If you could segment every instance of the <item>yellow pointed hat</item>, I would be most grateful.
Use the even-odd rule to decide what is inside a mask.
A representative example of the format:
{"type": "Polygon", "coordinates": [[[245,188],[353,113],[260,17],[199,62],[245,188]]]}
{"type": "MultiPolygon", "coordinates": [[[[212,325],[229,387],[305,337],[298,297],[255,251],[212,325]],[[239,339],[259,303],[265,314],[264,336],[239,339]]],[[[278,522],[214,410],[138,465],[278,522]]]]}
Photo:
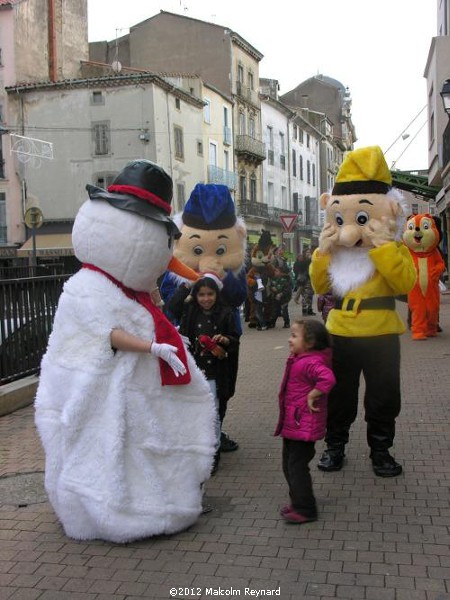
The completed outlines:
{"type": "Polygon", "coordinates": [[[333,194],[342,195],[367,193],[384,194],[388,192],[392,185],[392,177],[390,171],[384,158],[383,152],[379,146],[370,146],[350,151],[346,156],[338,172],[335,184],[332,191],[333,194]]]}

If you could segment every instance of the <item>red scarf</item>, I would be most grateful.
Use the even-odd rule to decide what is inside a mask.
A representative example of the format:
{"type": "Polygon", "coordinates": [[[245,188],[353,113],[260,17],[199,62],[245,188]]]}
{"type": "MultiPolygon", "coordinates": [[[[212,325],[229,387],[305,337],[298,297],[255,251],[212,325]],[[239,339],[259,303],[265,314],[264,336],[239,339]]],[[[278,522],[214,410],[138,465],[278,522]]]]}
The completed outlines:
{"type": "Polygon", "coordinates": [[[155,329],[155,341],[158,343],[166,343],[177,347],[177,356],[179,357],[186,369],[186,373],[177,377],[167,362],[161,359],[159,361],[162,385],[181,385],[188,384],[191,380],[190,373],[187,362],[187,357],[184,345],[180,336],[177,330],[160,309],[153,302],[149,293],[137,291],[127,287],[108,273],[92,264],[87,263],[83,263],[82,267],[101,273],[122,290],[125,295],[129,298],[136,301],[149,311],[153,318],[155,329]]]}

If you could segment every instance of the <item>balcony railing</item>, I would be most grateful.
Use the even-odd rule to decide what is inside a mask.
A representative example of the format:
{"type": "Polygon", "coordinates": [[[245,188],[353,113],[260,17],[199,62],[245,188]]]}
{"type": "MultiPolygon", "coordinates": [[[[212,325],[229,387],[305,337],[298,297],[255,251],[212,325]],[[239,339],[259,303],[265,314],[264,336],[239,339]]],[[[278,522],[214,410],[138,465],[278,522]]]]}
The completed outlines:
{"type": "Polygon", "coordinates": [[[268,206],[268,218],[272,221],[276,222],[280,224],[281,223],[280,218],[281,215],[292,215],[297,214],[296,212],[291,210],[279,208],[279,207],[268,206]]]}
{"type": "Polygon", "coordinates": [[[237,135],[236,137],[235,152],[238,154],[246,154],[261,161],[266,160],[266,148],[264,143],[259,140],[248,135],[237,135]]]}
{"type": "Polygon", "coordinates": [[[237,177],[235,173],[230,171],[225,170],[213,165],[208,165],[208,183],[213,184],[217,184],[226,185],[231,190],[235,190],[237,186],[237,177]]]}
{"type": "Polygon", "coordinates": [[[264,219],[268,219],[268,205],[264,203],[252,202],[247,199],[241,199],[238,209],[239,213],[244,217],[258,217],[264,219]]]}

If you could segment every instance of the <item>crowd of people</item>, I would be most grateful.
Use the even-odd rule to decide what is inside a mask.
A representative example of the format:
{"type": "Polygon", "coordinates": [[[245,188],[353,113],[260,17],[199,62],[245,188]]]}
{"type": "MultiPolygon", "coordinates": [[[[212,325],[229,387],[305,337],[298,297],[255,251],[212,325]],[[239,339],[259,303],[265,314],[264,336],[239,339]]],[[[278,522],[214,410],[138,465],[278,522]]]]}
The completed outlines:
{"type": "Polygon", "coordinates": [[[260,240],[247,252],[247,233],[226,185],[196,184],[182,213],[169,218],[173,183],[167,172],[148,160],[129,163],[107,190],[87,185],[89,197],[77,215],[73,233],[74,249],[84,268],[67,283],[60,300],[47,353],[43,359],[36,403],[36,422],[46,453],[46,490],[68,536],[78,539],[98,538],[119,542],[183,530],[193,523],[202,511],[203,483],[218,470],[221,452],[236,451],[240,445],[223,430],[229,400],[234,396],[238,374],[242,307],[248,327],[261,331],[276,327],[279,317],[289,331],[289,351],[279,390],[279,418],[274,434],[282,437],[282,467],[291,501],[279,511],[285,521],[301,525],[319,518],[309,465],[315,454],[315,441],[325,438],[326,447],[317,465],[324,473],[343,469],[352,424],[356,420],[361,374],[365,380],[364,408],[370,459],[376,477],[396,477],[403,469],[389,452],[394,442],[396,420],[401,410],[399,337],[406,329],[395,307],[395,298],[410,293],[418,279],[413,259],[402,240],[406,212],[400,193],[392,187],[392,178],[380,147],[375,146],[351,151],[342,164],[331,193],[322,194],[320,201],[326,220],[315,249],[307,247],[290,266],[282,247],[275,246],[269,231],[262,230],[260,240]],[[290,319],[289,304],[291,300],[302,307],[302,318],[290,319]],[[101,435],[94,445],[88,444],[92,425],[100,425],[101,435]],[[120,242],[121,254],[111,242],[111,230],[120,242]],[[61,380],[70,393],[61,400],[61,380]],[[313,297],[322,318],[314,318],[313,297]],[[144,512],[146,528],[140,527],[144,512]]]}

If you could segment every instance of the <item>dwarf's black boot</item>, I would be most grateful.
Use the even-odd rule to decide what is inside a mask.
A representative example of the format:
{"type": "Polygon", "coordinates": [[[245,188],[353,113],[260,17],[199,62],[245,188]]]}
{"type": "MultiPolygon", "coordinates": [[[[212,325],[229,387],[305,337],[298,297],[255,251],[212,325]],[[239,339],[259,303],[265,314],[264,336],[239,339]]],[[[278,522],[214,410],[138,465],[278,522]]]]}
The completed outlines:
{"type": "Polygon", "coordinates": [[[318,466],[319,470],[323,471],[328,472],[338,471],[342,469],[344,462],[345,453],[344,452],[344,444],[339,446],[328,447],[323,453],[319,461],[318,466]]]}
{"type": "Polygon", "coordinates": [[[372,451],[370,456],[372,463],[373,470],[376,475],[380,477],[394,477],[400,475],[402,472],[402,466],[398,463],[394,459],[387,450],[382,451],[372,451]]]}

